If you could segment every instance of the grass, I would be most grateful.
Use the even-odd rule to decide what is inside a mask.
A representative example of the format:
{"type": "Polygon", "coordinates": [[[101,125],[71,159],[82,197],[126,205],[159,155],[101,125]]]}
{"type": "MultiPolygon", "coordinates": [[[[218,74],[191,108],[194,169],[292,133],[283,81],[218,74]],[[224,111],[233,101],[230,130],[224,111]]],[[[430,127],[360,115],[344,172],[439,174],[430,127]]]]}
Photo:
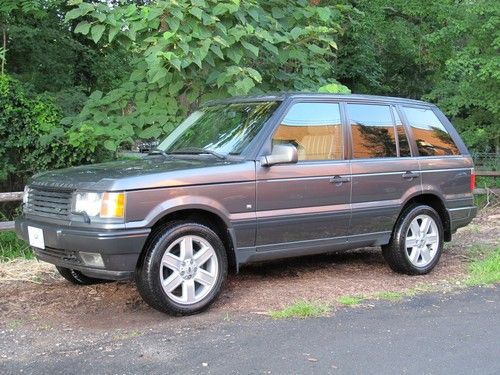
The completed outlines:
{"type": "Polygon", "coordinates": [[[355,296],[341,296],[337,298],[337,302],[340,304],[347,306],[355,306],[361,303],[364,299],[363,297],[355,296]]]}
{"type": "Polygon", "coordinates": [[[300,300],[283,309],[279,310],[270,311],[269,314],[273,319],[300,318],[302,319],[322,316],[326,314],[330,311],[330,307],[326,304],[304,300],[300,300]]]}
{"type": "Polygon", "coordinates": [[[15,329],[21,326],[22,325],[22,321],[19,319],[12,319],[14,320],[10,320],[7,324],[7,328],[10,329],[15,329]]]}
{"type": "Polygon", "coordinates": [[[497,178],[486,176],[476,176],[476,187],[481,188],[486,188],[484,187],[491,188],[499,188],[500,186],[500,180],[497,178]]]}
{"type": "Polygon", "coordinates": [[[473,253],[475,258],[469,266],[469,275],[465,281],[466,285],[486,285],[500,282],[500,246],[490,247],[474,248],[473,253]]]}
{"type": "Polygon", "coordinates": [[[33,259],[34,257],[32,252],[28,245],[23,241],[17,238],[15,232],[11,231],[0,231],[0,262],[4,262],[12,260],[18,258],[29,259],[33,259]]]}
{"type": "Polygon", "coordinates": [[[138,330],[133,330],[125,332],[125,333],[113,336],[113,339],[118,340],[124,340],[132,338],[141,336],[141,332],[138,330]]]}
{"type": "Polygon", "coordinates": [[[402,300],[407,294],[404,292],[385,291],[383,292],[379,292],[374,295],[375,298],[391,301],[393,302],[402,300]]]}

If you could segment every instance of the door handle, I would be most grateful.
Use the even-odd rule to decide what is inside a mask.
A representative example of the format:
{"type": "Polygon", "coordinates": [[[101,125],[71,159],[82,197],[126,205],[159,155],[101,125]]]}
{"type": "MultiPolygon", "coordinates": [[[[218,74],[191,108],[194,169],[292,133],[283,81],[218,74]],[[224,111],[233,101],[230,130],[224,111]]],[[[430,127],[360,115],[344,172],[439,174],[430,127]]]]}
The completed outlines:
{"type": "Polygon", "coordinates": [[[408,180],[412,180],[420,176],[420,173],[416,172],[408,171],[406,171],[402,176],[403,179],[408,180]]]}
{"type": "Polygon", "coordinates": [[[348,177],[342,177],[338,175],[335,176],[330,178],[330,183],[333,183],[337,185],[341,185],[343,183],[348,183],[352,180],[348,177]]]}

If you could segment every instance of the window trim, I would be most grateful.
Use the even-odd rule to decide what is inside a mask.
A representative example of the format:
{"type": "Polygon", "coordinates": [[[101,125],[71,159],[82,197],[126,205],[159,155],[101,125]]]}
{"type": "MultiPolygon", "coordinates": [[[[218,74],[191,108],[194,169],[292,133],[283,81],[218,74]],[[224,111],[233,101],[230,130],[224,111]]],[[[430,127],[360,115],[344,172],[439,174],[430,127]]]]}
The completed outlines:
{"type": "Polygon", "coordinates": [[[341,146],[342,153],[341,158],[337,159],[300,160],[298,160],[296,164],[333,163],[343,162],[347,160],[346,155],[345,127],[341,100],[330,98],[291,98],[284,106],[283,110],[277,118],[272,127],[270,127],[270,131],[266,133],[266,139],[261,146],[257,155],[260,156],[264,156],[272,151],[272,140],[273,136],[292,107],[297,104],[307,103],[316,104],[334,104],[338,105],[340,117],[341,135],[342,133],[341,146]]]}

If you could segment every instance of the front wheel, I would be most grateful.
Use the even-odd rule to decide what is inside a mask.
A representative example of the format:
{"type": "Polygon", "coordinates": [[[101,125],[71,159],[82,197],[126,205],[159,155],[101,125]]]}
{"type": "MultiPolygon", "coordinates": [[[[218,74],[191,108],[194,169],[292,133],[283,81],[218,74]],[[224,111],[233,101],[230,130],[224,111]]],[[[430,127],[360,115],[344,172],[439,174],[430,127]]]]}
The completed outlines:
{"type": "Polygon", "coordinates": [[[432,207],[424,205],[409,206],[401,215],[395,226],[390,243],[382,247],[383,255],[389,265],[394,271],[411,275],[421,275],[430,272],[437,264],[441,255],[443,246],[443,227],[442,222],[438,214],[432,207]]]}
{"type": "Polygon", "coordinates": [[[221,240],[213,230],[201,224],[189,222],[179,222],[170,225],[157,233],[147,246],[145,256],[136,273],[136,282],[138,290],[145,302],[157,310],[174,315],[188,315],[198,313],[206,309],[217,297],[220,293],[227,275],[227,258],[224,246],[221,240]]]}

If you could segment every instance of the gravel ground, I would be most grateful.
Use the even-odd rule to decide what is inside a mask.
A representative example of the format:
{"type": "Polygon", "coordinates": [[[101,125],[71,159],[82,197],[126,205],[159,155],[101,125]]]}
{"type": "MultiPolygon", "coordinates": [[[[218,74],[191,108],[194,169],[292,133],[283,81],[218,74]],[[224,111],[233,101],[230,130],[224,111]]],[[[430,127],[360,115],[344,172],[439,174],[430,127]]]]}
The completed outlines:
{"type": "Polygon", "coordinates": [[[378,301],[356,308],[339,308],[331,316],[301,320],[295,319],[277,320],[250,314],[228,318],[207,320],[205,315],[160,321],[147,328],[126,330],[114,328],[67,328],[63,324],[56,327],[18,327],[0,330],[0,372],[4,374],[159,374],[412,374],[500,374],[500,348],[498,340],[500,334],[499,287],[475,287],[447,293],[431,293],[414,297],[395,303],[378,301]]]}
{"type": "MultiPolygon", "coordinates": [[[[245,314],[261,314],[273,309],[282,307],[298,299],[317,300],[335,305],[336,299],[342,295],[368,295],[383,291],[400,291],[417,288],[428,290],[450,290],[460,287],[466,273],[469,248],[479,245],[499,245],[500,209],[485,209],[469,226],[460,230],[446,246],[441,261],[433,272],[426,276],[410,277],[392,272],[384,262],[379,248],[365,248],[350,252],[292,259],[243,267],[239,275],[231,276],[220,298],[211,309],[199,318],[192,317],[181,319],[223,319],[227,317],[245,314]]],[[[74,286],[55,276],[51,267],[34,262],[26,262],[19,264],[3,265],[0,269],[0,329],[16,327],[30,327],[36,330],[49,330],[56,325],[65,329],[77,329],[85,327],[125,330],[148,327],[167,320],[179,321],[155,311],[143,303],[132,282],[117,282],[92,286],[74,286]],[[23,270],[21,279],[32,280],[36,282],[12,280],[12,267],[17,267],[16,272],[23,270]]]]}

